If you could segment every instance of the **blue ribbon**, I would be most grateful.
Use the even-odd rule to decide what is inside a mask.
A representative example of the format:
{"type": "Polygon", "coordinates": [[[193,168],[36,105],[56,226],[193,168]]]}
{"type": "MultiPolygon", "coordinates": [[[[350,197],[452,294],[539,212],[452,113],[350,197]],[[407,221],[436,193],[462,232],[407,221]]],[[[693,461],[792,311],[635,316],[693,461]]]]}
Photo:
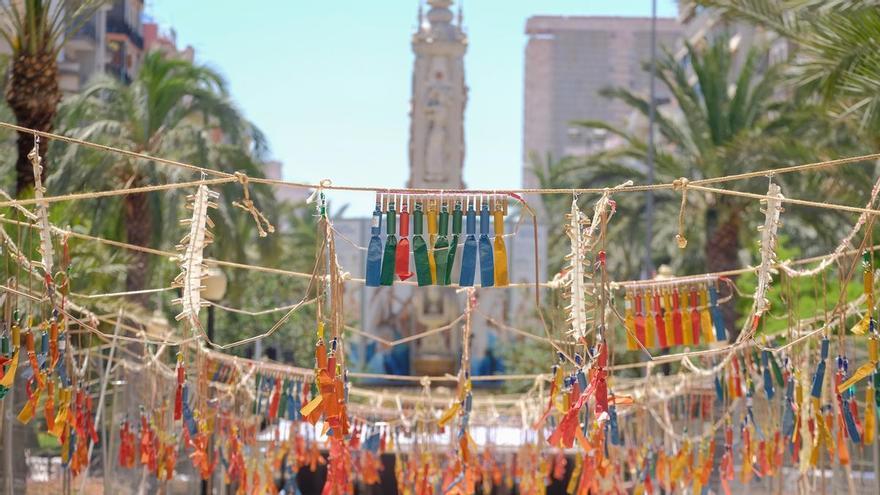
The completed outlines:
{"type": "Polygon", "coordinates": [[[376,432],[369,435],[363,444],[363,448],[372,452],[377,453],[379,449],[381,436],[380,432],[376,430],[376,432]]]}
{"type": "Polygon", "coordinates": [[[821,360],[818,365],[815,373],[813,377],[811,392],[812,397],[819,399],[821,398],[823,384],[826,367],[826,361],[828,357],[830,343],[828,338],[823,338],[821,345],[821,360]]]}
{"type": "Polygon", "coordinates": [[[382,255],[382,245],[380,237],[381,225],[381,211],[377,205],[372,217],[371,224],[371,238],[368,246],[366,268],[365,285],[371,287],[378,287],[380,283],[382,255]]]}
{"type": "Polygon", "coordinates": [[[726,340],[725,321],[722,313],[718,304],[718,295],[716,287],[709,286],[710,305],[711,309],[710,310],[712,319],[716,334],[716,339],[719,341],[726,340]]]}
{"type": "Polygon", "coordinates": [[[182,394],[182,411],[184,419],[184,422],[187,427],[189,431],[191,436],[195,436],[197,433],[197,425],[195,421],[193,416],[193,412],[190,407],[188,401],[188,385],[184,383],[182,394]]]}
{"type": "Polygon", "coordinates": [[[774,388],[772,380],[771,371],[769,362],[770,356],[770,351],[763,349],[761,358],[763,371],[763,375],[764,389],[768,400],[772,400],[774,396],[774,388]]]}
{"type": "Polygon", "coordinates": [[[786,386],[785,399],[782,423],[782,433],[785,438],[789,438],[793,435],[795,426],[794,423],[793,397],[794,389],[794,380],[791,376],[786,386]]]}
{"type": "Polygon", "coordinates": [[[492,245],[488,237],[490,221],[490,217],[488,203],[483,203],[480,214],[480,229],[481,233],[479,241],[479,255],[480,261],[481,287],[489,287],[494,286],[494,269],[493,250],[492,245]]]}
{"type": "Polygon", "coordinates": [[[723,404],[724,398],[724,394],[722,385],[720,379],[719,375],[716,375],[714,380],[715,384],[716,397],[719,404],[723,404]]]}
{"type": "Polygon", "coordinates": [[[619,434],[618,419],[616,411],[616,405],[609,405],[608,411],[610,418],[609,422],[610,428],[610,440],[613,445],[622,445],[622,443],[619,434]]]}
{"type": "Polygon", "coordinates": [[[849,400],[845,394],[842,402],[842,406],[844,417],[845,422],[849,435],[851,439],[854,443],[861,443],[860,435],[853,418],[852,413],[849,407],[849,400]]]}
{"type": "Polygon", "coordinates": [[[473,286],[475,277],[477,244],[475,236],[476,224],[476,214],[472,204],[469,204],[466,216],[466,230],[467,236],[464,245],[462,257],[459,285],[463,287],[468,287],[473,286]]]}

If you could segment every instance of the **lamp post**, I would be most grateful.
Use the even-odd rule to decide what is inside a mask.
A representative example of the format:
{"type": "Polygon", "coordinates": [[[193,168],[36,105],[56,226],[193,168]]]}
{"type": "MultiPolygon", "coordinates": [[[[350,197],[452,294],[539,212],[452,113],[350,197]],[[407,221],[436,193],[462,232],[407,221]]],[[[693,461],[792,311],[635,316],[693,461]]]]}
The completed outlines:
{"type": "MultiPolygon", "coordinates": [[[[656,72],[656,36],[657,8],[656,0],[652,0],[652,9],[650,39],[651,48],[650,65],[650,80],[649,93],[650,97],[649,112],[647,158],[647,179],[648,185],[653,185],[655,181],[655,157],[654,126],[656,118],[656,90],[655,86],[656,72]]],[[[654,207],[654,197],[653,190],[646,191],[645,220],[646,226],[645,247],[643,269],[643,278],[650,278],[654,269],[652,254],[654,207]]]]}
{"type": "MultiPolygon", "coordinates": [[[[204,287],[201,294],[204,299],[210,302],[218,302],[224,298],[228,283],[228,280],[224,272],[215,265],[209,265],[204,280],[204,287]]],[[[215,335],[215,308],[213,304],[208,306],[207,335],[208,339],[213,342],[215,335]]],[[[202,495],[212,494],[212,490],[213,472],[210,478],[201,482],[201,491],[202,495]]],[[[212,430],[208,449],[213,455],[214,449],[214,433],[212,430]]]]}

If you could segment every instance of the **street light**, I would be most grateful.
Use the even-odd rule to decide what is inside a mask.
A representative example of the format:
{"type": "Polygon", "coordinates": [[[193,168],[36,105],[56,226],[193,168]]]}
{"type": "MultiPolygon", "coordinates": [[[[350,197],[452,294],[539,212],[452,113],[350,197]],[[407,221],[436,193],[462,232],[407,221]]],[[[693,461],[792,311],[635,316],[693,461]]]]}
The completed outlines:
{"type": "MultiPolygon", "coordinates": [[[[207,269],[205,278],[203,279],[204,287],[201,292],[202,297],[209,302],[218,302],[224,298],[228,284],[228,280],[224,272],[215,265],[210,265],[207,269]]],[[[214,330],[215,314],[215,307],[212,303],[208,308],[207,336],[209,341],[213,342],[215,334],[214,330]]],[[[211,476],[208,480],[203,479],[201,483],[201,493],[205,495],[212,493],[211,484],[213,480],[213,472],[211,476]]],[[[209,440],[209,446],[208,451],[213,453],[214,447],[214,437],[213,432],[209,440]]]]}

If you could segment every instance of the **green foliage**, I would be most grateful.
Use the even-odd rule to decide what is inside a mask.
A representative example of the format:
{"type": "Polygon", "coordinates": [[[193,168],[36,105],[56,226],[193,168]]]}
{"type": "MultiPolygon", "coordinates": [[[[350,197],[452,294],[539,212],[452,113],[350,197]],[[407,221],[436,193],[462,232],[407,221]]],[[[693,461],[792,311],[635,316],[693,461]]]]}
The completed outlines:
{"type": "MultiPolygon", "coordinates": [[[[109,76],[99,75],[80,93],[62,102],[59,119],[62,132],[80,139],[184,162],[208,164],[213,168],[230,172],[240,170],[252,177],[263,176],[259,158],[265,151],[265,139],[257,129],[243,118],[229,99],[225,81],[216,71],[187,61],[167,58],[159,52],[151,52],[146,56],[136,79],[129,85],[109,76]]],[[[78,146],[55,143],[55,158],[47,186],[57,194],[73,191],[119,189],[139,185],[186,181],[195,178],[191,171],[78,146]]],[[[184,209],[186,189],[149,194],[147,211],[134,223],[124,215],[126,197],[113,197],[73,203],[59,208],[57,222],[88,225],[89,233],[112,239],[131,237],[131,230],[150,230],[143,234],[153,247],[171,250],[183,235],[177,220],[189,215],[184,209]]],[[[257,238],[252,219],[241,210],[228,207],[212,212],[216,237],[223,240],[211,248],[215,257],[243,261],[265,257],[275,251],[271,239],[254,242],[257,238]]],[[[258,207],[271,216],[275,200],[268,187],[251,185],[251,195],[258,207]]],[[[217,188],[226,204],[241,197],[241,185],[229,184],[217,188]]],[[[157,268],[148,280],[165,285],[169,274],[162,268],[157,268]]]]}
{"type": "Polygon", "coordinates": [[[63,45],[65,36],[78,31],[88,19],[92,17],[108,0],[26,0],[4,2],[0,3],[0,34],[12,49],[14,54],[25,53],[31,55],[36,55],[47,52],[57,55],[63,45]]]}
{"type": "MultiPolygon", "coordinates": [[[[840,299],[842,279],[850,270],[854,257],[845,258],[843,263],[830,267],[822,274],[812,277],[789,277],[781,272],[774,276],[774,281],[768,292],[768,298],[771,302],[770,311],[762,320],[758,335],[774,336],[786,333],[791,322],[830,315],[840,299]]],[[[846,286],[845,301],[852,301],[863,293],[861,257],[856,257],[853,277],[846,286]]],[[[777,250],[777,258],[782,261],[798,259],[803,256],[800,248],[793,244],[787,236],[781,236],[777,250]]],[[[739,294],[753,294],[757,286],[757,276],[753,273],[739,276],[736,281],[736,289],[739,294]]],[[[742,315],[748,315],[753,303],[753,299],[739,297],[735,299],[742,315]]],[[[750,254],[753,266],[759,262],[759,250],[756,245],[750,254]]],[[[745,320],[740,320],[737,325],[742,326],[745,320]]]]}
{"type": "Polygon", "coordinates": [[[730,17],[763,27],[787,39],[792,53],[792,62],[789,73],[792,79],[809,94],[816,94],[837,116],[848,117],[852,116],[864,127],[873,131],[873,142],[877,144],[876,133],[880,128],[880,96],[877,91],[880,80],[880,3],[874,0],[851,1],[837,0],[701,0],[697,3],[719,8],[730,17]]]}

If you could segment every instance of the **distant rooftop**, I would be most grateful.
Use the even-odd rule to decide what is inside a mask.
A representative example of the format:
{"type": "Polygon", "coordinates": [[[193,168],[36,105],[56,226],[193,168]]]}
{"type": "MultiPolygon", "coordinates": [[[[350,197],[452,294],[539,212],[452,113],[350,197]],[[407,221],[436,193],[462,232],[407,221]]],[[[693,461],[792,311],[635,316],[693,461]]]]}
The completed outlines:
{"type": "MultiPolygon", "coordinates": [[[[650,29],[651,17],[600,16],[559,16],[539,15],[530,17],[526,24],[526,34],[538,34],[542,32],[566,30],[589,30],[594,29],[605,30],[621,28],[636,29],[650,29]]],[[[682,28],[675,17],[657,17],[657,31],[678,30],[682,28]]]]}

